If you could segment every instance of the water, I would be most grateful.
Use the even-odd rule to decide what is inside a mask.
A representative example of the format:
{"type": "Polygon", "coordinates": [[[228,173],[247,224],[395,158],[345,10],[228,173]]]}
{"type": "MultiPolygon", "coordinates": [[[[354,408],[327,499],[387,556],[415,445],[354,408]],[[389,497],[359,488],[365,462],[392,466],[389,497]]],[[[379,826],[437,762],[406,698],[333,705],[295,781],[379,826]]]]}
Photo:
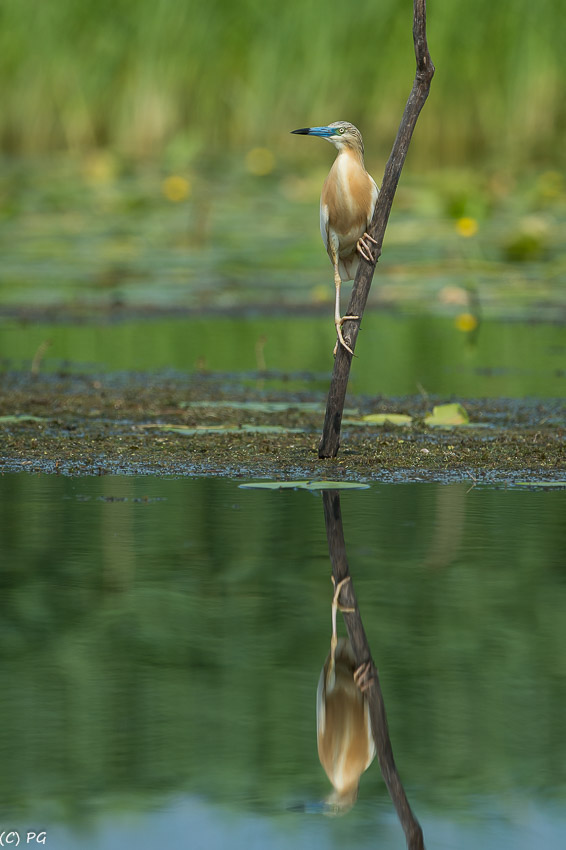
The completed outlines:
{"type": "MultiPolygon", "coordinates": [[[[403,848],[406,844],[376,764],[362,777],[359,800],[352,812],[339,820],[289,811],[293,804],[322,799],[330,789],[316,754],[315,699],[317,680],[329,646],[331,583],[321,497],[305,492],[244,491],[226,480],[135,478],[72,479],[7,475],[0,480],[0,538],[3,584],[0,636],[0,736],[2,827],[47,832],[48,845],[58,850],[169,847],[371,847],[403,848]]],[[[564,572],[566,493],[422,485],[379,485],[342,495],[344,533],[361,613],[380,674],[397,765],[429,848],[562,848],[566,817],[566,584],[564,572]]]]}
{"type": "MultiPolygon", "coordinates": [[[[44,373],[57,370],[74,371],[158,370],[240,372],[239,379],[258,371],[285,377],[285,389],[299,386],[327,393],[335,334],[331,308],[325,315],[241,318],[204,317],[121,322],[113,324],[61,324],[51,325],[5,321],[0,328],[0,367],[29,370],[36,351],[48,340],[40,368],[44,373]]],[[[364,318],[357,348],[358,356],[353,365],[349,389],[354,394],[414,395],[419,391],[461,397],[559,397],[564,396],[566,339],[563,326],[492,320],[484,322],[475,341],[458,331],[451,319],[429,316],[400,316],[370,311],[364,318]]]]}

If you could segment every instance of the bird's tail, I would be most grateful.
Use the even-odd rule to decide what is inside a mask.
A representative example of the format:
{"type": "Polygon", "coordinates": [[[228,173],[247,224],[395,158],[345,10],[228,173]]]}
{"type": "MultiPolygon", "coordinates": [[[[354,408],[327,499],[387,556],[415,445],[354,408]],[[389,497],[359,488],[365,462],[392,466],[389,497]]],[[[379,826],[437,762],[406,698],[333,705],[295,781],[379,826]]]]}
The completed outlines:
{"type": "Polygon", "coordinates": [[[340,276],[342,282],[354,280],[359,263],[359,259],[356,253],[348,257],[339,259],[338,267],[340,276]]]}

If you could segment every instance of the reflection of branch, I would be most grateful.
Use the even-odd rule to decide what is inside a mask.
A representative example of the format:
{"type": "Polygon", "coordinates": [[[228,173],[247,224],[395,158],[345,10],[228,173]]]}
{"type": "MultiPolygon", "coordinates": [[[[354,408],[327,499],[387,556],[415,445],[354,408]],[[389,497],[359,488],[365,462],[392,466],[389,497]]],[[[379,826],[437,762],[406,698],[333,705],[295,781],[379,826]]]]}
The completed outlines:
{"type": "MultiPolygon", "coordinates": [[[[395,764],[391,742],[389,735],[385,707],[377,670],[373,660],[361,618],[352,582],[351,580],[343,586],[340,599],[343,606],[355,610],[351,613],[344,613],[345,624],[355,657],[357,667],[369,661],[373,674],[370,685],[366,693],[369,706],[373,734],[376,745],[378,758],[382,774],[405,834],[409,850],[424,850],[424,841],[421,827],[410,806],[395,764]]],[[[346,552],[341,513],[339,492],[335,490],[323,491],[324,515],[333,575],[336,583],[350,575],[346,552]]]]}

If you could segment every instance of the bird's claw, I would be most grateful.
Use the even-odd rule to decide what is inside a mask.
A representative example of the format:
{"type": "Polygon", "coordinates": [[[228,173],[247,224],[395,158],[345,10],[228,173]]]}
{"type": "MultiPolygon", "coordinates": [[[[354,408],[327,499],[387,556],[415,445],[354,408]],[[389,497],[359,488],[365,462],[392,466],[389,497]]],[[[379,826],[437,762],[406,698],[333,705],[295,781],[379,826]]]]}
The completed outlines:
{"type": "Polygon", "coordinates": [[[350,346],[346,342],[342,333],[342,325],[345,321],[354,320],[359,320],[359,316],[350,316],[348,315],[341,318],[335,322],[337,335],[338,338],[333,351],[333,356],[336,356],[338,348],[338,344],[340,344],[353,356],[355,356],[353,351],[350,346]]]}
{"type": "Polygon", "coordinates": [[[356,245],[356,249],[361,256],[367,261],[371,263],[374,261],[371,255],[372,247],[369,243],[378,244],[377,241],[366,232],[361,236],[356,245]]]}
{"type": "Polygon", "coordinates": [[[355,609],[342,606],[339,603],[339,598],[342,587],[352,579],[348,576],[336,584],[335,578],[331,574],[331,578],[334,588],[333,606],[334,606],[339,610],[344,613],[353,613],[355,609]]]}
{"type": "Polygon", "coordinates": [[[353,676],[355,684],[357,685],[362,693],[366,693],[374,677],[371,662],[368,661],[358,667],[354,672],[353,676]]]}

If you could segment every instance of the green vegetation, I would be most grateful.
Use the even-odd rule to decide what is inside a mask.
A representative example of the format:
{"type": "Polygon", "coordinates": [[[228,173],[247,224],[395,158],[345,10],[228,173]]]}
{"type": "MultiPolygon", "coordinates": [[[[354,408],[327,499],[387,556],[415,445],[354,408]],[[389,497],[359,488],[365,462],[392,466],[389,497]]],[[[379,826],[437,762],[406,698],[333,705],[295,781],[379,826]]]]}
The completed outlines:
{"type": "MultiPolygon", "coordinates": [[[[361,0],[348,8],[338,0],[294,0],[281,4],[242,0],[213,0],[207,3],[140,0],[53,0],[41,4],[32,0],[5,0],[0,9],[0,79],[2,86],[0,137],[3,149],[17,153],[53,149],[83,150],[107,145],[129,155],[159,155],[164,152],[185,161],[198,154],[259,146],[291,150],[288,129],[343,117],[358,123],[380,156],[389,149],[413,76],[414,61],[411,34],[412,6],[409,0],[361,0]]],[[[429,4],[429,44],[437,70],[432,92],[419,125],[416,155],[436,164],[487,154],[503,162],[547,161],[562,154],[566,109],[562,94],[566,68],[563,0],[534,3],[529,0],[479,0],[471,5],[435,0],[429,4]]]]}
{"type": "MultiPolygon", "coordinates": [[[[281,167],[262,177],[250,172],[249,157],[230,155],[220,168],[165,162],[134,167],[110,150],[79,156],[64,155],[41,160],[22,157],[3,162],[0,178],[0,252],[2,256],[0,307],[53,308],[61,319],[61,308],[71,308],[75,317],[121,306],[155,311],[179,306],[203,312],[213,309],[308,307],[331,317],[334,292],[331,267],[322,247],[318,224],[318,200],[332,152],[322,141],[316,168],[297,161],[286,174],[281,167]]],[[[417,177],[402,176],[371,295],[371,305],[421,313],[439,313],[457,318],[460,334],[473,339],[483,319],[496,316],[555,320],[566,303],[565,274],[566,182],[560,172],[548,169],[519,180],[497,170],[488,173],[449,169],[417,177]]],[[[384,163],[372,153],[372,172],[378,177],[384,163]]]]}

